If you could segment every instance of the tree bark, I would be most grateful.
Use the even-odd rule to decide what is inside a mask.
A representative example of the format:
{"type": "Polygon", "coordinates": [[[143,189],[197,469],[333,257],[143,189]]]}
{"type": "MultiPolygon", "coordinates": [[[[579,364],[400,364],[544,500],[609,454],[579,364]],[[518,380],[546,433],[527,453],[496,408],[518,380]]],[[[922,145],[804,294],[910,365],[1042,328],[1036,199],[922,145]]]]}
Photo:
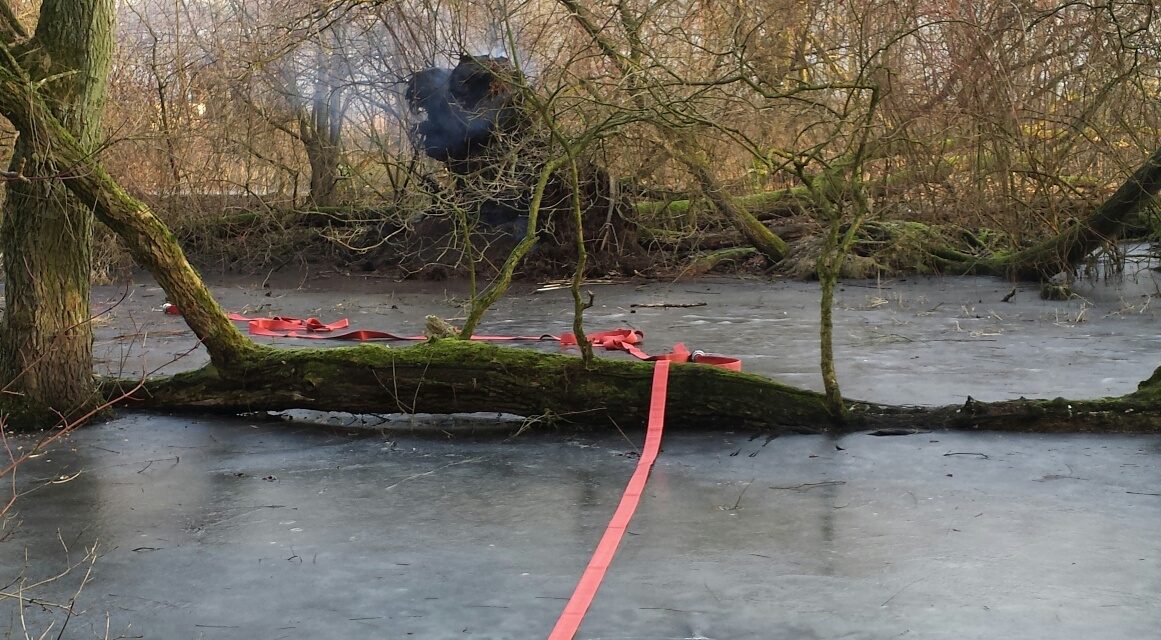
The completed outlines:
{"type": "Polygon", "coordinates": [[[341,178],[339,167],[340,153],[338,142],[316,137],[312,134],[304,131],[303,142],[311,169],[310,178],[310,204],[315,208],[324,208],[337,206],[339,202],[339,186],[341,178]]]}
{"type": "Polygon", "coordinates": [[[300,136],[310,167],[310,202],[315,207],[331,207],[338,204],[339,196],[342,121],[343,117],[342,100],[342,88],[332,87],[334,62],[323,56],[329,55],[320,52],[314,91],[309,108],[301,108],[298,116],[300,136]]]}
{"type": "Polygon", "coordinates": [[[340,167],[343,123],[346,109],[347,78],[344,69],[346,64],[341,47],[344,43],[346,30],[342,21],[332,24],[328,30],[317,35],[318,41],[313,43],[312,62],[308,69],[309,78],[297,77],[287,68],[282,89],[294,112],[298,127],[297,137],[303,146],[310,168],[310,184],[309,203],[318,209],[338,205],[340,193],[339,188],[342,177],[340,167]],[[299,84],[309,80],[311,89],[309,96],[299,95],[299,84]]]}
{"type": "MultiPolygon", "coordinates": [[[[92,334],[89,322],[89,302],[93,216],[91,210],[69,193],[55,176],[68,169],[40,150],[43,144],[32,129],[18,126],[19,135],[9,169],[23,177],[10,181],[0,235],[0,248],[4,256],[6,305],[0,330],[0,379],[10,420],[42,420],[57,413],[66,418],[86,412],[98,398],[92,377],[92,334]]],[[[111,64],[114,12],[114,0],[44,0],[35,34],[26,46],[24,59],[34,81],[41,81],[60,125],[71,131],[83,153],[92,153],[97,146],[108,71],[111,64]]]]}

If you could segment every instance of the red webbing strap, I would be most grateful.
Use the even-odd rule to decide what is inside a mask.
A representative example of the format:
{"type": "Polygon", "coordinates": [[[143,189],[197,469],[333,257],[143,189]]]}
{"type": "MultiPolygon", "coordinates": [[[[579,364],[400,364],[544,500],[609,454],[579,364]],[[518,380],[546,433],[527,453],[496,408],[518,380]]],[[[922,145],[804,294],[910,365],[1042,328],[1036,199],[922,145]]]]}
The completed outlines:
{"type": "MultiPolygon", "coordinates": [[[[281,316],[269,317],[253,317],[231,312],[228,317],[233,321],[246,323],[249,334],[263,337],[364,341],[423,341],[429,338],[423,335],[406,336],[378,330],[352,330],[340,334],[335,331],[349,327],[349,321],[345,318],[329,323],[310,317],[305,319],[281,316]]],[[[611,350],[624,351],[644,361],[665,360],[680,362],[689,362],[691,353],[681,344],[677,343],[671,353],[651,356],[642,351],[637,345],[643,341],[643,333],[635,329],[617,329],[591,333],[585,336],[593,346],[611,350]]],[[[577,337],[571,333],[564,333],[558,336],[549,334],[512,336],[486,335],[473,335],[470,340],[497,342],[532,341],[555,341],[566,347],[577,346],[577,337]]],[[[740,370],[740,361],[735,366],[727,363],[737,361],[723,356],[709,356],[707,363],[740,370]]],[[[167,304],[165,312],[174,315],[180,315],[180,310],[176,306],[167,304]]]]}
{"type": "Polygon", "coordinates": [[[645,444],[636,468],[622,496],[621,500],[590,561],[550,635],[548,640],[572,640],[577,632],[589,607],[595,596],[640,501],[647,478],[659,452],[663,429],[668,376],[670,360],[658,359],[655,364],[645,444]]]}
{"type": "MultiPolygon", "coordinates": [[[[346,329],[350,322],[344,318],[331,323],[324,323],[316,318],[271,317],[251,317],[230,312],[229,319],[238,322],[246,322],[249,334],[266,337],[362,341],[424,341],[429,338],[423,335],[405,336],[379,330],[354,330],[343,333],[333,333],[339,329],[346,329]]],[[[549,335],[533,336],[510,336],[474,335],[471,339],[477,341],[533,341],[550,340],[559,341],[558,337],[549,335]]]]}
{"type": "MultiPolygon", "coordinates": [[[[660,450],[664,421],[668,377],[670,362],[695,362],[740,371],[742,362],[736,358],[697,351],[692,353],[681,343],[676,344],[670,353],[650,356],[638,347],[644,336],[637,329],[619,329],[588,334],[587,338],[593,346],[626,352],[639,359],[655,362],[646,435],[643,452],[618,506],[582,576],[550,635],[548,640],[573,640],[600,586],[641,499],[646,482],[660,450]]],[[[419,341],[426,340],[427,336],[401,336],[382,331],[356,330],[336,335],[335,330],[348,328],[349,324],[345,318],[328,324],[313,318],[302,319],[285,317],[259,318],[230,314],[230,320],[247,323],[250,334],[273,337],[354,340],[400,340],[419,341]]],[[[562,347],[576,346],[578,342],[575,334],[565,333],[558,336],[472,336],[472,340],[499,341],[523,341],[550,340],[559,342],[562,347]]],[[[173,305],[168,305],[165,312],[180,316],[180,311],[173,305]]]]}

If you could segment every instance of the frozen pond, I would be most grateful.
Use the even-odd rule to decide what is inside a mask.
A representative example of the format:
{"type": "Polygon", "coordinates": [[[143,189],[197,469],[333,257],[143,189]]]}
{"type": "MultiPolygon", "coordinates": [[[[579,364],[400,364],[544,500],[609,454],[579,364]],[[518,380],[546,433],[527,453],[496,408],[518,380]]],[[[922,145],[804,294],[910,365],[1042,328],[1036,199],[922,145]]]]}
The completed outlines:
{"type": "MultiPolygon", "coordinates": [[[[28,552],[33,579],[59,570],[66,560],[57,531],[76,560],[84,546],[99,543],[101,551],[66,637],[103,637],[106,611],[115,637],[176,638],[546,638],[594,547],[635,464],[635,445],[617,434],[596,437],[528,435],[512,440],[330,433],[282,424],[134,416],[80,432],[65,447],[28,466],[21,484],[82,474],[24,497],[20,529],[0,545],[0,563],[9,581],[28,552]]],[[[670,434],[622,547],[580,633],[581,638],[773,638],[1121,639],[1153,637],[1161,608],[1161,438],[937,433],[893,438],[792,436],[770,440],[746,434],[670,434]]],[[[78,572],[34,593],[56,603],[72,594],[81,577],[78,572]]],[[[0,602],[0,626],[17,627],[14,602],[0,602]]],[[[44,611],[29,606],[28,619],[43,626],[44,611]]]]}

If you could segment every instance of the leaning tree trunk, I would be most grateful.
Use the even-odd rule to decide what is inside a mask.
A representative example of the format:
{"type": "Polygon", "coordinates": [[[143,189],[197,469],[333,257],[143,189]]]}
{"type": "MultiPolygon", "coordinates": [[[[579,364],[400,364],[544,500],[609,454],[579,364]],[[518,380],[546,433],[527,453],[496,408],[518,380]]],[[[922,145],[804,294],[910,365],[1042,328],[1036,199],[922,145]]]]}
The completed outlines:
{"type": "MultiPolygon", "coordinates": [[[[226,369],[255,350],[256,346],[231,323],[189,262],[176,239],[162,221],[143,203],[127,194],[109,175],[85,145],[65,127],[48,105],[40,86],[10,54],[11,50],[7,43],[0,43],[0,114],[7,118],[21,134],[30,154],[61,170],[52,179],[62,184],[95,214],[97,218],[119,236],[138,265],[148,270],[163,288],[169,300],[177,304],[194,333],[206,348],[214,364],[226,369]]],[[[91,360],[86,363],[85,376],[91,378],[91,360]]]]}
{"type": "Polygon", "coordinates": [[[727,192],[724,187],[714,174],[707,161],[687,133],[682,132],[674,134],[674,138],[669,144],[669,150],[691,173],[695,177],[704,196],[746,239],[749,243],[769,260],[776,263],[785,258],[789,251],[787,243],[762,223],[735,198],[727,192]]]}
{"type": "Polygon", "coordinates": [[[1086,218],[1055,236],[1026,249],[1004,256],[977,261],[967,261],[951,266],[946,271],[1010,277],[1023,280],[1045,280],[1059,273],[1074,271],[1088,255],[1105,243],[1120,238],[1130,223],[1132,216],[1154,199],[1161,190],[1161,148],[1159,148],[1121,185],[1115,193],[1086,218]]]}
{"type": "Polygon", "coordinates": [[[715,176],[704,159],[699,158],[693,146],[687,145],[676,153],[677,157],[694,176],[707,200],[713,202],[715,207],[737,229],[748,242],[773,263],[779,263],[789,252],[786,240],[782,239],[740,204],[734,196],[730,195],[715,176]]]}
{"type": "MultiPolygon", "coordinates": [[[[78,201],[55,177],[75,169],[38,151],[43,141],[34,140],[34,131],[18,126],[19,136],[9,170],[17,175],[10,180],[0,236],[6,280],[6,306],[0,330],[0,379],[10,420],[40,421],[58,414],[66,417],[87,411],[97,399],[92,376],[92,338],[89,303],[93,217],[89,208],[78,201]]],[[[94,151],[98,138],[111,59],[114,16],[114,0],[43,0],[36,34],[25,47],[24,65],[31,69],[32,80],[44,80],[42,91],[51,99],[52,109],[62,125],[72,132],[83,151],[94,151]]],[[[5,35],[17,38],[19,27],[5,35]]]]}

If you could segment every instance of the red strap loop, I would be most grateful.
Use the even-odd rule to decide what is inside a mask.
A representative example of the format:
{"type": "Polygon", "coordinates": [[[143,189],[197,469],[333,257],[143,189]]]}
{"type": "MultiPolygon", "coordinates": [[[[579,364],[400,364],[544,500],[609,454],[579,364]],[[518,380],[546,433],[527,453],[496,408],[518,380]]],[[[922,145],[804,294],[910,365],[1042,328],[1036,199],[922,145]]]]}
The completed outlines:
{"type": "MultiPolygon", "coordinates": [[[[349,326],[349,321],[344,318],[327,324],[314,317],[303,319],[279,316],[271,317],[251,317],[231,312],[228,317],[234,321],[247,323],[249,334],[266,337],[366,341],[422,341],[429,338],[422,335],[405,336],[383,331],[369,330],[355,330],[344,333],[334,333],[349,326]]],[[[624,328],[586,334],[587,339],[595,347],[610,351],[623,351],[639,359],[647,361],[695,362],[740,371],[742,363],[736,358],[698,352],[694,355],[681,343],[676,343],[670,353],[651,356],[639,348],[645,336],[640,330],[624,328]]],[[[477,341],[503,342],[516,341],[555,341],[564,347],[578,346],[575,334],[567,332],[556,336],[550,334],[517,336],[473,335],[471,339],[477,341]]],[[[170,313],[177,308],[171,305],[165,312],[170,313]]]]}

